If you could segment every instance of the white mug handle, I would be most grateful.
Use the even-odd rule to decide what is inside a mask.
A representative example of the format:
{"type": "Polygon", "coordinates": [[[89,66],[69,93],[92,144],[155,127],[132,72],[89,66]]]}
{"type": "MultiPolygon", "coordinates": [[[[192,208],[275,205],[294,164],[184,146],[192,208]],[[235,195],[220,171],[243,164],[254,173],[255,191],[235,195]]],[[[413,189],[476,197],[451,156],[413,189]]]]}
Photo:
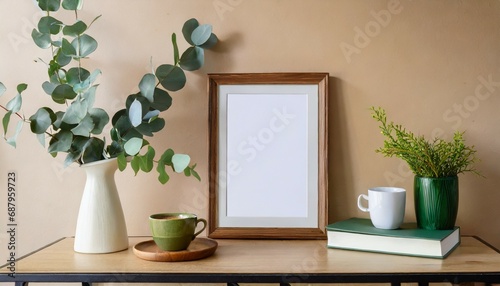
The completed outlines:
{"type": "Polygon", "coordinates": [[[369,208],[364,207],[362,204],[361,199],[365,199],[368,203],[369,197],[367,195],[363,194],[362,194],[358,196],[358,202],[357,200],[358,207],[361,211],[365,212],[369,212],[369,208]]]}

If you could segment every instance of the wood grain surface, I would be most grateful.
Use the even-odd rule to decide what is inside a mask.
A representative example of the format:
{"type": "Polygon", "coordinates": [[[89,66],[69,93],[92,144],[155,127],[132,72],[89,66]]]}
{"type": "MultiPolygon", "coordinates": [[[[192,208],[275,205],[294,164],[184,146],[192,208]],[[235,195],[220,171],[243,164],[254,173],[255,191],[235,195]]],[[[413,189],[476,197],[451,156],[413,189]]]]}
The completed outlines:
{"type": "MultiPolygon", "coordinates": [[[[179,273],[302,273],[351,273],[355,274],[378,273],[473,273],[500,272],[500,254],[474,237],[463,237],[461,244],[449,257],[443,260],[341,250],[326,248],[326,240],[243,240],[223,239],[217,240],[218,247],[215,253],[209,257],[200,260],[180,262],[156,262],[139,259],[133,252],[133,246],[138,243],[152,239],[149,237],[132,237],[129,250],[108,254],[81,254],[73,251],[74,238],[66,238],[23,259],[17,261],[16,273],[179,273]]],[[[9,271],[4,267],[0,271],[5,273],[9,271]]]]}

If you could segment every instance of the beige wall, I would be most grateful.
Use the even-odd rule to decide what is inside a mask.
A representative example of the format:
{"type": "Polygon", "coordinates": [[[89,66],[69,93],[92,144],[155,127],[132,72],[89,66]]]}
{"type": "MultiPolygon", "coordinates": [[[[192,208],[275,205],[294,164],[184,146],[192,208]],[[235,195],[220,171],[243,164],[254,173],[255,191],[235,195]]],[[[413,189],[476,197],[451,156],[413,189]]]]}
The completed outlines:
{"type": "MultiPolygon", "coordinates": [[[[150,56],[157,62],[171,60],[170,33],[179,31],[184,21],[192,16],[212,25],[221,41],[216,50],[207,53],[206,64],[202,70],[188,75],[188,87],[174,95],[174,107],[166,116],[168,131],[154,138],[153,143],[190,154],[197,163],[202,183],[176,175],[166,187],[156,183],[155,174],[140,174],[135,178],[129,169],[116,175],[130,235],[148,235],[147,216],[153,212],[182,210],[194,212],[205,218],[208,214],[208,147],[206,74],[218,72],[330,72],[330,179],[329,217],[331,222],[354,216],[367,216],[355,207],[355,198],[369,187],[380,185],[399,185],[409,190],[406,220],[414,220],[412,192],[412,176],[399,159],[387,159],[373,151],[383,143],[377,124],[371,118],[368,108],[373,105],[385,107],[391,119],[418,133],[428,136],[439,134],[449,138],[454,130],[467,130],[466,140],[475,145],[482,160],[477,166],[487,178],[481,178],[468,174],[460,176],[460,206],[458,220],[464,234],[478,235],[500,248],[500,191],[500,127],[500,1],[426,1],[244,0],[114,0],[87,2],[81,17],[88,20],[102,13],[91,32],[101,45],[87,66],[100,68],[103,72],[98,90],[98,105],[110,111],[116,111],[130,92],[136,91],[140,76],[147,70],[150,56]]],[[[85,178],[78,166],[62,169],[62,157],[50,158],[26,127],[17,149],[0,143],[0,201],[6,200],[6,179],[8,171],[16,171],[18,178],[18,247],[22,253],[27,253],[59,237],[73,235],[80,198],[85,178]]],[[[24,114],[31,115],[39,105],[47,103],[39,84],[45,80],[44,65],[32,61],[38,57],[47,58],[48,53],[35,48],[28,35],[39,14],[29,1],[0,0],[0,79],[13,91],[18,82],[31,84],[25,96],[24,114]]],[[[1,231],[0,256],[6,257],[6,233],[1,231]]],[[[6,225],[6,206],[0,204],[0,230],[6,225]]],[[[4,96],[0,101],[4,105],[7,100],[4,96]]]]}

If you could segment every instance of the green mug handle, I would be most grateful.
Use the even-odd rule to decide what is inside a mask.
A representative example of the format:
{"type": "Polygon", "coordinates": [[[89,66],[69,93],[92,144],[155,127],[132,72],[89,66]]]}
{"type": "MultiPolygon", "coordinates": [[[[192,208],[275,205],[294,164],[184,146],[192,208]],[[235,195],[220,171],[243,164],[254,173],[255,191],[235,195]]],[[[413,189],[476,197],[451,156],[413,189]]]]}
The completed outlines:
{"type": "Polygon", "coordinates": [[[202,222],[203,224],[203,228],[197,232],[193,235],[192,240],[194,240],[196,236],[200,234],[200,233],[204,231],[207,225],[207,221],[204,219],[200,218],[196,220],[196,223],[195,228],[197,227],[198,223],[202,222]]]}

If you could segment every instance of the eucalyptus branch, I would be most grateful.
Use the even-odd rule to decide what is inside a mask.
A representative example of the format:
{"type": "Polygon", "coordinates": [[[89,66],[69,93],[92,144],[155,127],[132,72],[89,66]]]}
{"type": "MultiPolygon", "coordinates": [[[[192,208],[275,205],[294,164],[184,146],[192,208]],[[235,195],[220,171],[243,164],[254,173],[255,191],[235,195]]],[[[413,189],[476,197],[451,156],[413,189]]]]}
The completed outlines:
{"type": "MultiPolygon", "coordinates": [[[[24,117],[18,112],[13,113],[20,118],[22,120],[26,122],[29,122],[27,121],[26,121],[24,117]]],[[[6,106],[1,105],[0,104],[0,108],[1,108],[6,111],[8,112],[10,110],[5,107],[6,106]]]]}
{"type": "MultiPolygon", "coordinates": [[[[139,91],[127,97],[124,107],[111,116],[104,109],[93,106],[96,101],[97,79],[101,74],[100,70],[89,71],[83,67],[85,62],[98,46],[97,40],[88,34],[89,29],[100,16],[96,17],[88,24],[79,19],[78,10],[83,7],[83,0],[55,0],[43,1],[37,0],[38,7],[47,12],[34,28],[31,34],[33,42],[40,48],[50,51],[50,60],[37,60],[45,64],[49,77],[41,86],[43,90],[57,106],[60,110],[54,110],[48,106],[40,106],[34,114],[27,118],[19,113],[22,105],[22,93],[28,86],[24,83],[17,85],[17,94],[4,106],[0,106],[6,113],[2,121],[3,132],[7,133],[11,116],[15,114],[24,121],[18,121],[15,134],[5,141],[16,148],[16,141],[24,123],[29,123],[31,132],[35,134],[43,146],[48,144],[47,151],[53,156],[59,153],[65,153],[66,157],[64,162],[65,166],[75,163],[82,164],[116,157],[121,171],[130,163],[135,173],[139,171],[150,172],[156,163],[160,183],[166,183],[169,177],[165,169],[170,166],[175,172],[201,180],[194,168],[196,164],[189,165],[191,158],[185,154],[177,154],[171,149],[165,150],[160,159],[154,159],[155,151],[146,138],[151,137],[166,126],[165,120],[159,116],[171,107],[173,101],[170,92],[176,92],[186,85],[187,78],[185,72],[200,69],[204,63],[204,50],[213,47],[218,41],[209,24],[201,24],[194,18],[186,21],[182,28],[182,34],[190,46],[180,56],[175,33],[171,36],[174,50],[174,64],[162,64],[153,71],[144,75],[138,85],[139,91]],[[75,21],[68,24],[54,17],[58,10],[72,11],[75,21]],[[108,124],[112,125],[109,137],[102,136],[102,132],[108,124]],[[110,142],[105,139],[110,138],[110,142]]],[[[6,87],[0,81],[0,96],[6,91],[6,87]]]]}

